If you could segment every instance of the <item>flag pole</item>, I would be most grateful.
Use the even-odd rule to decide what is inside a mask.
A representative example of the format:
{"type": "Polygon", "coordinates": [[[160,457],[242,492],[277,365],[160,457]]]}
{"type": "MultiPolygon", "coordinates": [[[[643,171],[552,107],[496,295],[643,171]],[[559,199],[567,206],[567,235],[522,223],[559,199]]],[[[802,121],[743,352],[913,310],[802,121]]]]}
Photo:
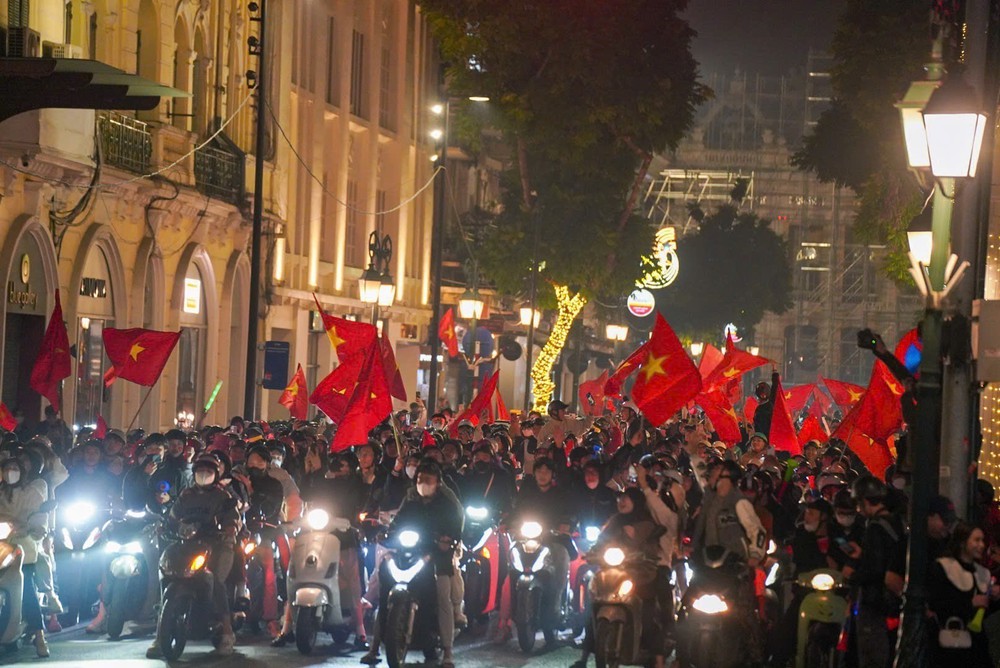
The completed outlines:
{"type": "Polygon", "coordinates": [[[139,406],[136,412],[128,426],[126,430],[126,434],[131,430],[140,413],[149,397],[154,386],[152,384],[147,391],[145,396],[139,406]]]}

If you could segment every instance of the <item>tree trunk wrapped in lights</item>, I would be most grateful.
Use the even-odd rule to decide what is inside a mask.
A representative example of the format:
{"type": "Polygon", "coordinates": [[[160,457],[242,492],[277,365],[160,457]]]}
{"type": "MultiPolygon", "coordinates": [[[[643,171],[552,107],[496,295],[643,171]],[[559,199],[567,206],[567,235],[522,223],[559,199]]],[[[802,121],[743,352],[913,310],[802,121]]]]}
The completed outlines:
{"type": "Polygon", "coordinates": [[[563,285],[554,285],[558,308],[558,317],[551,333],[535,362],[532,368],[531,376],[534,383],[534,409],[544,413],[553,393],[555,385],[552,379],[552,369],[568,338],[573,323],[588,301],[582,294],[571,295],[568,287],[563,285]]]}

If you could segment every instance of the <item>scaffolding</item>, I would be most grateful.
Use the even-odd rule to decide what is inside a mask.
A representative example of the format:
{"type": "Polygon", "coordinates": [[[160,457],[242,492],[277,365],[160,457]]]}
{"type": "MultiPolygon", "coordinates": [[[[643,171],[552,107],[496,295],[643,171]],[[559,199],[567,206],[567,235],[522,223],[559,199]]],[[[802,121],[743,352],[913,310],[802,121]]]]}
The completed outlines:
{"type": "Polygon", "coordinates": [[[745,188],[746,194],[742,201],[747,207],[752,207],[754,183],[753,172],[676,169],[665,169],[651,180],[645,194],[644,203],[645,215],[658,229],[670,226],[678,229],[681,235],[697,230],[697,221],[692,218],[691,213],[694,206],[704,208],[705,204],[724,204],[732,201],[734,189],[745,188]]]}

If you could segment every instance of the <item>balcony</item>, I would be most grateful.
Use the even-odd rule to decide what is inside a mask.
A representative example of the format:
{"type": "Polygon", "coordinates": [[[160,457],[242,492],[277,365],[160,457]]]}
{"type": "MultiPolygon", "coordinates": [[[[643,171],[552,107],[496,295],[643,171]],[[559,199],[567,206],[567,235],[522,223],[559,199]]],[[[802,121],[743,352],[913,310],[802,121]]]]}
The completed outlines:
{"type": "Polygon", "coordinates": [[[108,165],[139,174],[144,174],[149,172],[153,146],[152,136],[147,123],[119,113],[109,111],[98,113],[98,124],[103,160],[108,165]]]}
{"type": "Polygon", "coordinates": [[[245,199],[245,155],[224,133],[220,133],[208,144],[197,150],[195,154],[195,177],[197,189],[207,195],[238,206],[243,204],[245,199]]]}

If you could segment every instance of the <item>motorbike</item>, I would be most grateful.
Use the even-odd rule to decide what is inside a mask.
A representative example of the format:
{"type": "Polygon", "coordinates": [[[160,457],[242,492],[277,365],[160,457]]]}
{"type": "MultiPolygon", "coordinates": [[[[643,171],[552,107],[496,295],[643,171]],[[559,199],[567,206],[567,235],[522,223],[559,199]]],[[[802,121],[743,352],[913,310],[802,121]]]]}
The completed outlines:
{"type": "Polygon", "coordinates": [[[431,553],[438,548],[438,538],[407,528],[400,528],[387,535],[383,543],[390,551],[379,566],[379,576],[381,585],[379,619],[382,625],[382,636],[389,668],[399,668],[404,665],[408,651],[416,643],[428,662],[435,660],[439,643],[437,613],[436,575],[431,553]]]}
{"type": "Polygon", "coordinates": [[[796,585],[801,588],[811,590],[803,599],[798,610],[796,668],[835,668],[837,659],[837,645],[845,619],[849,610],[849,604],[844,594],[845,583],[841,572],[829,569],[817,569],[800,575],[796,581],[796,585]]]}
{"type": "Polygon", "coordinates": [[[682,668],[733,668],[744,665],[748,647],[747,627],[739,615],[753,616],[756,623],[754,606],[749,601],[752,575],[738,557],[720,546],[710,546],[704,549],[703,566],[695,569],[693,578],[678,609],[676,631],[678,660],[682,668]]]}
{"type": "Polygon", "coordinates": [[[509,559],[512,579],[516,574],[517,578],[512,584],[512,615],[517,632],[518,644],[523,652],[528,653],[534,649],[538,628],[542,630],[547,644],[555,640],[557,631],[564,627],[568,614],[568,585],[558,592],[559,574],[554,572],[555,565],[550,552],[557,546],[546,544],[557,538],[550,536],[543,538],[542,524],[532,520],[522,521],[518,531],[518,538],[511,547],[509,559]],[[554,599],[559,601],[559,612],[555,619],[551,619],[551,611],[554,607],[554,599]]]}
{"type": "Polygon", "coordinates": [[[207,567],[221,529],[217,521],[185,518],[179,521],[176,532],[167,532],[164,538],[175,540],[166,546],[160,560],[161,581],[164,586],[157,637],[163,657],[168,661],[177,660],[183,652],[189,639],[211,638],[214,646],[218,646],[222,632],[212,597],[215,576],[207,567]]]}
{"type": "Polygon", "coordinates": [[[98,589],[103,575],[104,559],[97,547],[102,541],[103,533],[111,516],[111,507],[100,507],[89,500],[75,500],[61,503],[57,518],[55,541],[56,576],[58,583],[58,589],[65,611],[60,620],[64,626],[75,624],[82,619],[87,619],[98,599],[98,589]]]}
{"type": "Polygon", "coordinates": [[[149,521],[147,511],[128,510],[122,517],[110,521],[104,531],[105,549],[108,556],[102,594],[105,605],[108,636],[113,640],[119,640],[126,621],[140,619],[146,611],[150,611],[156,600],[148,600],[158,595],[158,586],[150,587],[150,578],[156,575],[151,570],[156,548],[152,535],[155,525],[149,521]]]}
{"type": "Polygon", "coordinates": [[[501,538],[496,528],[496,523],[489,510],[485,507],[469,505],[466,509],[466,518],[463,531],[462,541],[464,548],[460,565],[465,585],[465,613],[471,622],[485,622],[488,614],[499,609],[500,585],[506,572],[506,564],[502,563],[501,538]]]}
{"type": "Polygon", "coordinates": [[[348,600],[342,601],[339,578],[342,533],[352,530],[348,519],[333,517],[323,508],[312,508],[306,513],[304,530],[297,537],[293,551],[288,574],[288,587],[293,608],[294,630],[297,648],[303,655],[313,652],[319,631],[329,632],[337,644],[345,643],[351,631],[352,602],[348,600]]]}
{"type": "Polygon", "coordinates": [[[601,530],[598,526],[588,525],[574,539],[579,551],[579,557],[571,562],[570,567],[570,625],[573,631],[574,637],[578,637],[583,631],[585,625],[590,617],[592,598],[590,585],[598,565],[586,556],[599,538],[601,530]]]}
{"type": "Polygon", "coordinates": [[[0,521],[0,647],[6,652],[16,651],[19,647],[25,626],[22,619],[23,573],[22,575],[23,552],[12,540],[13,526],[10,522],[0,521]]]}
{"type": "Polygon", "coordinates": [[[598,555],[590,555],[589,561],[599,566],[590,583],[594,634],[594,654],[598,668],[615,668],[623,664],[646,664],[650,658],[641,643],[643,624],[644,605],[655,605],[655,599],[643,600],[638,594],[637,587],[651,582],[656,573],[656,563],[640,554],[627,554],[622,548],[612,544],[604,547],[598,555]]]}
{"type": "Polygon", "coordinates": [[[261,508],[252,508],[245,514],[245,525],[247,534],[240,545],[244,555],[249,595],[249,606],[241,605],[240,613],[245,613],[247,622],[258,626],[265,615],[264,601],[269,598],[276,600],[279,608],[273,618],[280,619],[280,603],[287,600],[287,584],[285,580],[286,569],[282,568],[279,550],[276,540],[284,540],[284,534],[280,532],[279,525],[269,521],[261,508]],[[273,579],[273,589],[268,586],[268,571],[273,579]]]}

